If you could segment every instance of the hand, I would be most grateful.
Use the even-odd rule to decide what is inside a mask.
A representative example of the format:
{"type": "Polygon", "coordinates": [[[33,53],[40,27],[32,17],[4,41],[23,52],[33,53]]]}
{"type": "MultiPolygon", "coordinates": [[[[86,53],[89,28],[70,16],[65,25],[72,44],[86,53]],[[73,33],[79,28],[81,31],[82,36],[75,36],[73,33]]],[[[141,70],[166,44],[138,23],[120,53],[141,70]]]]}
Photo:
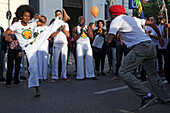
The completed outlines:
{"type": "Polygon", "coordinates": [[[13,40],[11,36],[7,36],[6,38],[5,36],[5,40],[9,42],[13,42],[11,41],[13,40]]]}
{"type": "Polygon", "coordinates": [[[64,24],[63,29],[64,30],[66,26],[64,24]]]}
{"type": "Polygon", "coordinates": [[[63,27],[62,25],[59,29],[59,31],[62,31],[63,27]]]}
{"type": "Polygon", "coordinates": [[[80,34],[83,34],[83,29],[81,27],[80,34]]]}
{"type": "Polygon", "coordinates": [[[163,38],[161,37],[159,37],[159,42],[162,48],[165,44],[165,42],[163,38]]]}
{"type": "Polygon", "coordinates": [[[39,15],[37,14],[35,14],[34,17],[34,19],[39,19],[39,15]]]}

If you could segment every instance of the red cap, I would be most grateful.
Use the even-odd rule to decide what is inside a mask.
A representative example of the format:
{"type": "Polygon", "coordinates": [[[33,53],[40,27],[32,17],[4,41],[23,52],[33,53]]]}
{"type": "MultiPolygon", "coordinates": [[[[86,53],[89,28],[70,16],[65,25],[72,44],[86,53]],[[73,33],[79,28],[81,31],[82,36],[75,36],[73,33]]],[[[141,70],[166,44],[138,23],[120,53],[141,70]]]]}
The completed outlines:
{"type": "Polygon", "coordinates": [[[126,11],[124,7],[120,5],[114,5],[110,7],[109,10],[108,10],[110,15],[118,15],[125,14],[126,11]]]}

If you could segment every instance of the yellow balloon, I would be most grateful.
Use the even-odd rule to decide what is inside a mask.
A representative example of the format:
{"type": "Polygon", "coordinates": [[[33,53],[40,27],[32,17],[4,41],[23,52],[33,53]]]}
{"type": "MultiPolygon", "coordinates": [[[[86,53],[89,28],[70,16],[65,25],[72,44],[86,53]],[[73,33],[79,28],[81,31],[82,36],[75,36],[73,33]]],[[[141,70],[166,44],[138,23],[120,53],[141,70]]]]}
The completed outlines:
{"type": "Polygon", "coordinates": [[[90,10],[91,14],[96,18],[97,17],[99,12],[99,8],[96,6],[92,6],[90,10]]]}

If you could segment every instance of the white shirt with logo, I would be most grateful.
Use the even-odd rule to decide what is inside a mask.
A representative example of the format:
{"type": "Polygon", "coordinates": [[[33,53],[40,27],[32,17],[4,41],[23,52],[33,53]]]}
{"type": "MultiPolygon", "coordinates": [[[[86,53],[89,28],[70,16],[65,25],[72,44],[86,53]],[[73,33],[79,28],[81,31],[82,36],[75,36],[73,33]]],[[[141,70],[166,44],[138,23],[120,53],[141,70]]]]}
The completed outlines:
{"type": "Polygon", "coordinates": [[[23,26],[21,23],[21,21],[20,21],[16,23],[15,23],[11,26],[8,28],[15,32],[16,37],[19,43],[23,50],[25,50],[26,47],[29,43],[34,41],[33,32],[35,28],[36,26],[37,28],[37,23],[36,22],[28,23],[27,26],[23,26]]]}
{"type": "MultiPolygon", "coordinates": [[[[84,33],[87,32],[87,26],[85,24],[85,27],[83,29],[83,33],[80,37],[76,42],[78,44],[89,44],[90,42],[90,40],[88,36],[86,36],[88,35],[84,33]]],[[[77,34],[78,36],[81,32],[81,27],[79,26],[77,26],[77,34]]]]}

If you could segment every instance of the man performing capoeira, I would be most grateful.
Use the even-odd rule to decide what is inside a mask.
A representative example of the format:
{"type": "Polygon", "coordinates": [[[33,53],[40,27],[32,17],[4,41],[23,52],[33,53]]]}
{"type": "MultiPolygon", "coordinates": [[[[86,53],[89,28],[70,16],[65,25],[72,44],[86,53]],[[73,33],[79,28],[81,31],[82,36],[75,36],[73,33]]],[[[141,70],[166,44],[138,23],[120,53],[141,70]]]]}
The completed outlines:
{"type": "Polygon", "coordinates": [[[128,48],[131,48],[130,52],[129,52],[123,60],[122,64],[119,70],[119,74],[120,76],[129,87],[135,94],[142,98],[142,102],[140,107],[137,109],[140,110],[150,105],[156,98],[150,91],[150,90],[146,88],[143,84],[138,81],[133,73],[134,70],[141,64],[143,64],[143,66],[148,75],[149,81],[152,87],[154,92],[159,99],[161,101],[165,103],[170,103],[170,96],[167,92],[167,88],[163,85],[162,81],[157,73],[155,60],[156,60],[156,50],[154,45],[152,41],[142,28],[142,26],[146,25],[150,26],[154,29],[158,36],[159,43],[160,43],[162,47],[164,45],[164,41],[157,27],[152,21],[148,21],[134,17],[129,16],[125,15],[125,10],[123,6],[119,5],[115,5],[111,7],[110,6],[109,11],[112,20],[109,31],[108,42],[111,42],[112,39],[115,38],[117,32],[119,31],[122,36],[124,41],[128,48]]]}

